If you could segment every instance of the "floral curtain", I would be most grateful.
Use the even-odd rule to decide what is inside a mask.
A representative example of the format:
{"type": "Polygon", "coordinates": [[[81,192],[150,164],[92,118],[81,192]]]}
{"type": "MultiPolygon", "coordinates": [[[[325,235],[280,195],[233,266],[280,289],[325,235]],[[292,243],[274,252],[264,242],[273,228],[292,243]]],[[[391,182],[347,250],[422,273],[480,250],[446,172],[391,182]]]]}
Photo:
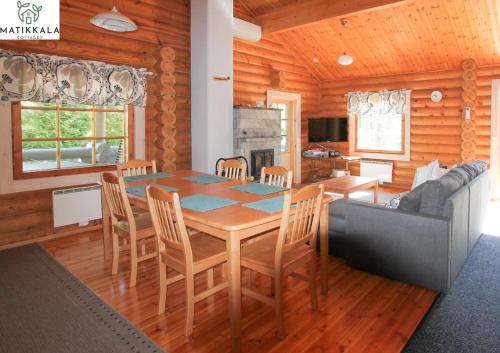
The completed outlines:
{"type": "Polygon", "coordinates": [[[406,104],[410,94],[410,90],[402,89],[400,90],[388,90],[377,92],[349,92],[348,95],[348,107],[347,107],[349,115],[361,115],[369,112],[382,114],[395,113],[403,113],[406,104]]]}
{"type": "Polygon", "coordinates": [[[123,66],[110,65],[102,62],[78,60],[69,58],[26,53],[20,54],[0,49],[0,101],[18,101],[23,100],[50,103],[81,104],[107,106],[130,104],[145,108],[146,100],[147,70],[123,66]]]}

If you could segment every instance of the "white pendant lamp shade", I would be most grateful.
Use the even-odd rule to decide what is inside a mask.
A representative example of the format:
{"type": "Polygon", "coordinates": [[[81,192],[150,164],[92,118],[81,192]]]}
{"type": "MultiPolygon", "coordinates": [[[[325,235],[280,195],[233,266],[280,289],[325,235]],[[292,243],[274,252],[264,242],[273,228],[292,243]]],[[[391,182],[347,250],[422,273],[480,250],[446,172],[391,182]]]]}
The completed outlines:
{"type": "Polygon", "coordinates": [[[345,66],[351,65],[354,61],[353,57],[345,53],[343,55],[339,56],[338,61],[339,64],[345,66]]]}
{"type": "Polygon", "coordinates": [[[129,18],[120,13],[114,6],[113,9],[110,11],[99,14],[90,19],[90,23],[98,27],[100,27],[110,31],[119,32],[129,32],[137,30],[137,25],[129,18]]]}

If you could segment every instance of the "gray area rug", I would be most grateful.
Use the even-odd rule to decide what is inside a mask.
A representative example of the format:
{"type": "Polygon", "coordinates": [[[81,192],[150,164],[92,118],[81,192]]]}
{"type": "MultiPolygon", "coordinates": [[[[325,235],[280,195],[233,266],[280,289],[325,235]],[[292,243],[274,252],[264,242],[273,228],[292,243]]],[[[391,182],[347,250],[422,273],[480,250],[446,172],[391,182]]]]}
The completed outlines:
{"type": "Polygon", "coordinates": [[[447,353],[485,353],[500,352],[500,237],[483,235],[478,242],[459,275],[449,292],[438,299],[404,350],[407,353],[428,353],[432,352],[447,353]]]}
{"type": "Polygon", "coordinates": [[[0,352],[17,353],[31,352],[46,353],[158,353],[164,352],[139,330],[105,303],[39,246],[35,244],[7,250],[0,252],[0,352]]]}

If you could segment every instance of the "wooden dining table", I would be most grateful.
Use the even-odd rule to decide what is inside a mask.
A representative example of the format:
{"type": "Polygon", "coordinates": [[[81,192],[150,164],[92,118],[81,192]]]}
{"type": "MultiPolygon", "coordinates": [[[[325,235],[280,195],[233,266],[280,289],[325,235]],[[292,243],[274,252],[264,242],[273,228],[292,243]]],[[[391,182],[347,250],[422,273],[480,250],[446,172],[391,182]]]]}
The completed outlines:
{"type": "MultiPolygon", "coordinates": [[[[243,204],[279,196],[284,193],[282,192],[267,195],[258,195],[230,189],[232,187],[248,183],[248,181],[232,180],[209,184],[202,184],[183,179],[184,177],[205,174],[189,170],[174,171],[171,177],[138,181],[126,184],[130,186],[146,185],[155,183],[165,185],[176,189],[181,198],[187,196],[198,194],[203,194],[236,201],[240,203],[204,212],[200,212],[185,208],[182,209],[185,222],[188,227],[226,241],[228,255],[229,305],[229,310],[232,345],[232,352],[240,352],[241,318],[241,279],[240,252],[242,241],[253,238],[279,228],[281,216],[281,212],[268,213],[243,206],[243,204]]],[[[328,206],[335,198],[325,194],[320,217],[320,277],[322,294],[327,294],[328,240],[328,206]]],[[[110,240],[109,216],[103,207],[103,218],[105,253],[109,252],[110,240]]],[[[146,198],[129,193],[129,199],[136,207],[148,209],[146,198]]]]}

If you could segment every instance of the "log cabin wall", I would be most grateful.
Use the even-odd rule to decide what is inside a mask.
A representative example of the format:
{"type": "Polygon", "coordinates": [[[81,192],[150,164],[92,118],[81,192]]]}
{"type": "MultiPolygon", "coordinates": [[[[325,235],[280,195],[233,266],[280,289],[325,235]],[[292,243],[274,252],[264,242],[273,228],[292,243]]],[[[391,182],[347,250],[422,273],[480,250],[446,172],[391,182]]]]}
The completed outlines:
{"type": "MultiPolygon", "coordinates": [[[[255,106],[256,101],[266,101],[266,92],[270,89],[301,94],[302,119],[301,136],[302,149],[307,148],[307,117],[316,116],[319,112],[320,87],[318,81],[306,68],[298,58],[286,49],[286,43],[281,43],[266,38],[255,44],[234,39],[234,105],[250,105],[255,106]],[[276,77],[281,78],[276,81],[276,77]]],[[[306,178],[308,174],[307,164],[303,160],[302,171],[302,177],[306,178]]]]}
{"type": "MultiPolygon", "coordinates": [[[[146,109],[146,158],[152,159],[163,154],[157,148],[169,140],[169,151],[173,150],[175,155],[168,157],[175,162],[165,164],[166,169],[188,169],[191,165],[190,132],[190,11],[189,0],[143,0],[135,2],[124,0],[60,0],[61,41],[0,41],[0,48],[21,52],[29,52],[71,57],[87,60],[96,60],[118,65],[128,65],[136,67],[145,67],[157,74],[148,81],[148,105],[146,109]],[[161,80],[170,69],[165,67],[160,52],[162,48],[171,48],[175,53],[173,77],[175,81],[174,105],[175,125],[169,120],[170,135],[158,139],[158,131],[165,133],[166,129],[158,129],[162,123],[161,116],[172,116],[164,114],[162,105],[165,85],[161,80]],[[138,31],[129,33],[120,33],[105,31],[90,24],[89,19],[99,13],[110,10],[115,4],[121,12],[135,21],[139,27],[138,31]]],[[[51,190],[40,190],[4,195],[0,195],[1,210],[0,217],[0,247],[19,241],[28,241],[49,235],[54,236],[77,230],[76,225],[57,229],[52,228],[52,197],[51,190]]],[[[172,111],[172,102],[168,108],[172,111]]],[[[168,94],[172,93],[170,88],[168,94]]]]}
{"type": "MultiPolygon", "coordinates": [[[[473,98],[474,105],[472,117],[475,127],[475,141],[472,157],[489,161],[490,145],[491,101],[491,81],[496,78],[500,78],[500,66],[477,67],[477,75],[468,76],[463,67],[454,70],[360,78],[325,82],[321,82],[321,93],[320,116],[346,116],[347,99],[346,94],[350,91],[373,91],[404,88],[412,90],[411,99],[411,154],[409,162],[394,161],[393,185],[409,188],[413,180],[415,169],[436,159],[449,166],[462,162],[462,123],[464,119],[463,107],[473,98]],[[440,90],[444,96],[441,102],[433,103],[430,98],[432,90],[440,90]],[[463,94],[472,86],[478,95],[463,94]],[[464,82],[472,80],[473,84],[464,82]]],[[[348,145],[343,145],[343,149],[348,151],[348,145]]],[[[358,169],[353,173],[359,173],[358,169]]]]}

